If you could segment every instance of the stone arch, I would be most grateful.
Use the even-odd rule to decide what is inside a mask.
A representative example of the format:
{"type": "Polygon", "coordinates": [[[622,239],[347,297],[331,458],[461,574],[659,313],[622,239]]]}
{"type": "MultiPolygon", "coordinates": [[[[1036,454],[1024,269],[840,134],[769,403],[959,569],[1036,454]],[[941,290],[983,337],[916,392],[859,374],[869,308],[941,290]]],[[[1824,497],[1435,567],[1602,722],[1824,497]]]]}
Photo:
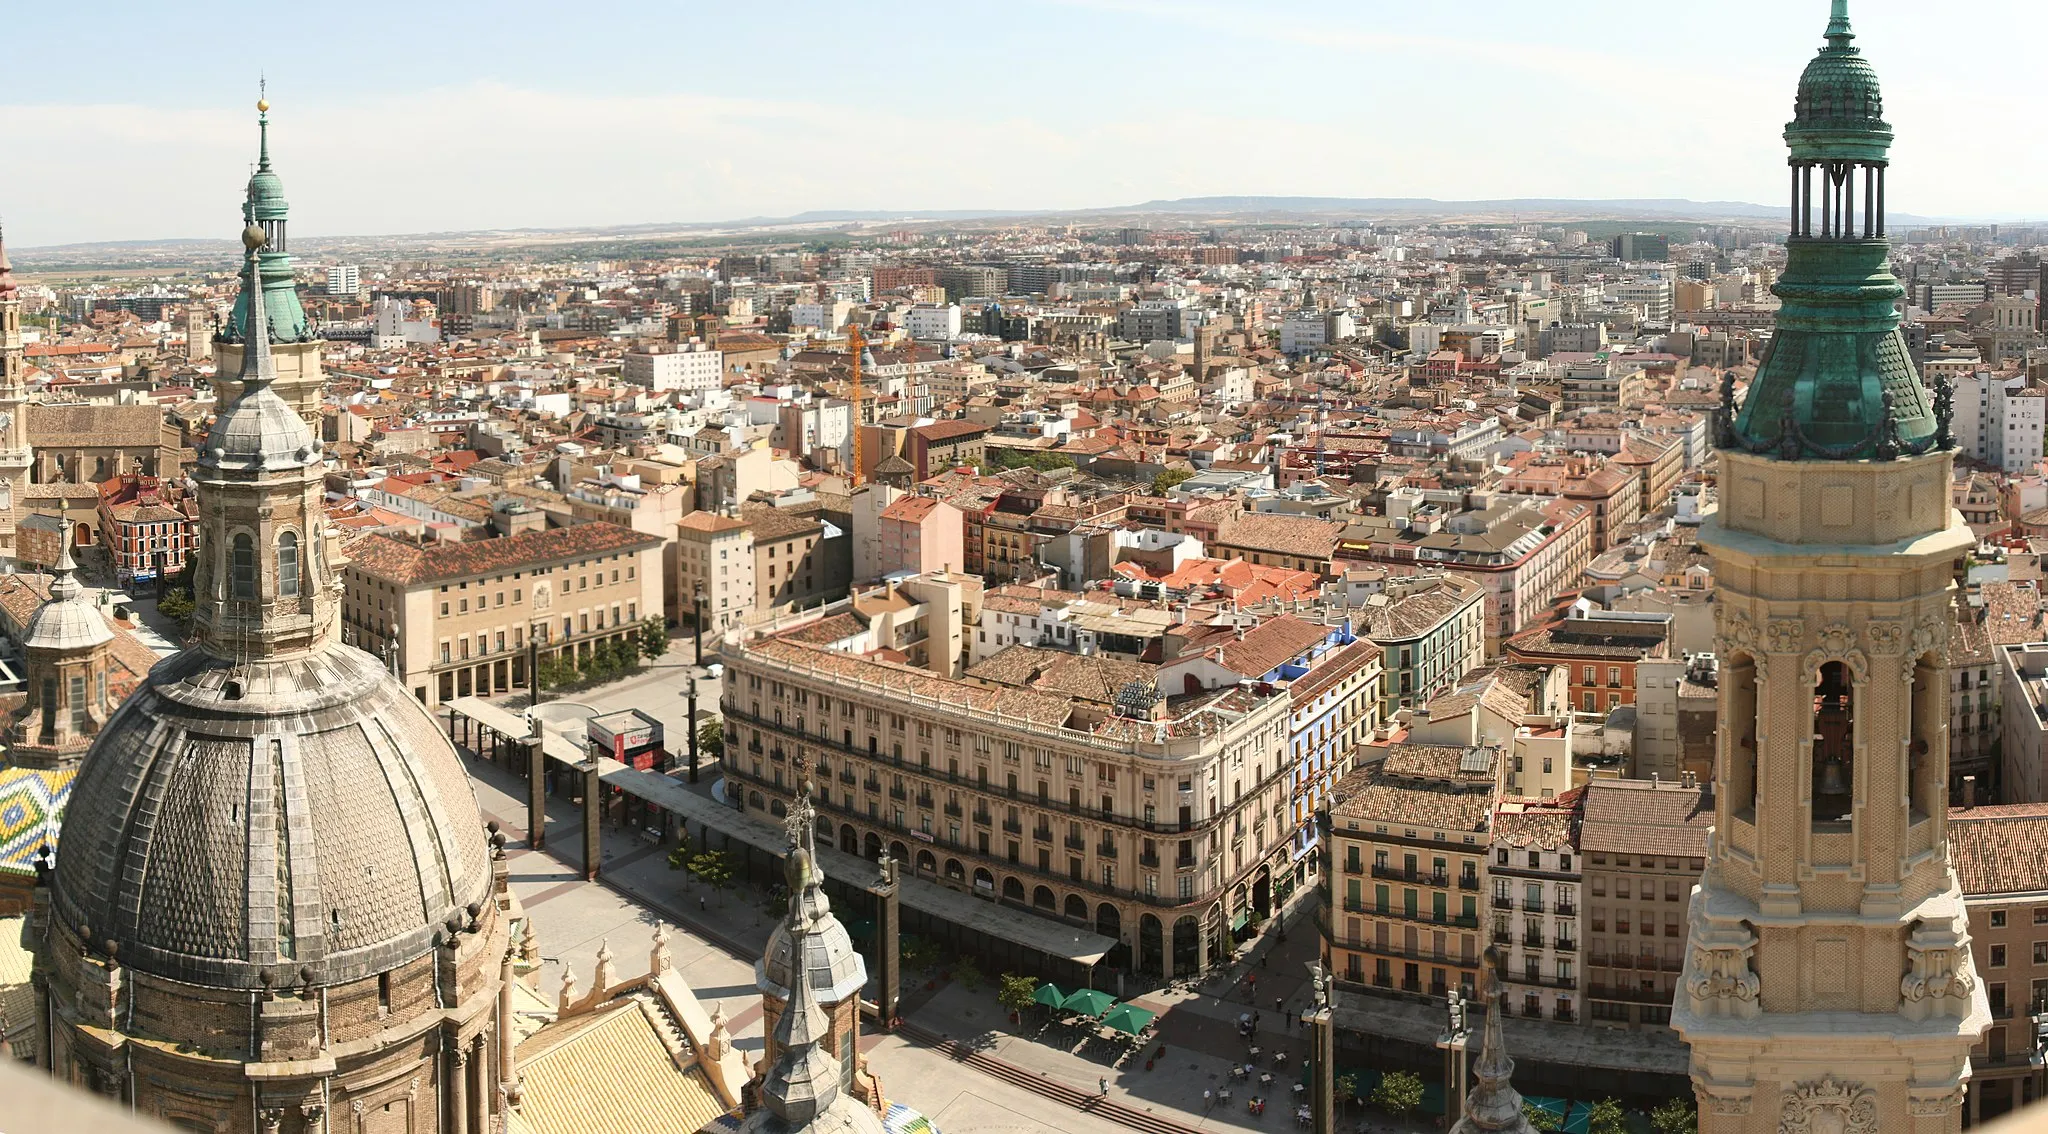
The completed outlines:
{"type": "Polygon", "coordinates": [[[1077,894],[1066,897],[1064,905],[1063,916],[1070,920],[1086,922],[1090,916],[1086,900],[1077,894]]]}
{"type": "Polygon", "coordinates": [[[1175,919],[1172,932],[1172,976],[1197,975],[1200,970],[1200,942],[1201,928],[1197,916],[1190,914],[1175,919]]]}
{"type": "Polygon", "coordinates": [[[1148,911],[1140,916],[1139,927],[1138,970],[1143,973],[1159,976],[1165,976],[1164,962],[1163,929],[1160,919],[1148,911]]]}
{"type": "Polygon", "coordinates": [[[754,791],[749,794],[748,801],[749,807],[754,810],[761,810],[765,808],[766,804],[765,797],[758,791],[754,791]]]}
{"type": "Polygon", "coordinates": [[[937,869],[937,862],[933,853],[928,850],[920,850],[916,856],[916,868],[919,873],[935,873],[937,869]]]}
{"type": "Polygon", "coordinates": [[[1041,910],[1050,911],[1056,909],[1057,903],[1055,894],[1051,888],[1040,884],[1033,890],[1032,903],[1034,907],[1041,910]]]}
{"type": "Polygon", "coordinates": [[[865,843],[864,856],[871,861],[877,861],[881,858],[883,849],[882,842],[877,834],[870,832],[865,836],[865,843]]]}
{"type": "Polygon", "coordinates": [[[842,825],[839,834],[839,842],[841,851],[847,854],[856,855],[860,853],[859,835],[851,825],[842,825]]]}
{"type": "Polygon", "coordinates": [[[786,817],[787,813],[787,807],[781,799],[775,799],[770,802],[770,814],[778,818],[786,817]]]}
{"type": "Polygon", "coordinates": [[[1097,907],[1095,921],[1097,933],[1112,938],[1121,939],[1121,912],[1118,907],[1111,903],[1104,902],[1097,907]]]}
{"type": "Polygon", "coordinates": [[[889,845],[889,853],[891,858],[900,863],[909,862],[911,857],[906,845],[899,841],[892,841],[889,845]]]}
{"type": "MultiPolygon", "coordinates": [[[[1003,880],[1002,889],[1002,898],[1006,901],[1012,901],[1020,905],[1025,903],[1026,896],[1023,884],[1019,879],[1010,875],[1003,880]]],[[[977,878],[986,871],[977,871],[977,878]]]]}
{"type": "Polygon", "coordinates": [[[962,863],[956,858],[948,858],[945,863],[943,873],[948,880],[965,882],[965,873],[962,863]]]}

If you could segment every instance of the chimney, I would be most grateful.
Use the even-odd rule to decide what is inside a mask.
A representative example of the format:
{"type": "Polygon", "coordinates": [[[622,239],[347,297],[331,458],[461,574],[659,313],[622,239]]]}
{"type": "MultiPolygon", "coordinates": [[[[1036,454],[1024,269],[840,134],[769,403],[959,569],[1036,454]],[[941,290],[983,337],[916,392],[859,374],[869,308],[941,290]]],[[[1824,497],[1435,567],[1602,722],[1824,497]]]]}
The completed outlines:
{"type": "Polygon", "coordinates": [[[1652,771],[1650,778],[1651,784],[1654,789],[1660,786],[1660,778],[1658,773],[1652,771]]]}
{"type": "Polygon", "coordinates": [[[1977,790],[1977,777],[1973,774],[1963,776],[1961,796],[1963,808],[1972,808],[1978,805],[1977,790]]]}

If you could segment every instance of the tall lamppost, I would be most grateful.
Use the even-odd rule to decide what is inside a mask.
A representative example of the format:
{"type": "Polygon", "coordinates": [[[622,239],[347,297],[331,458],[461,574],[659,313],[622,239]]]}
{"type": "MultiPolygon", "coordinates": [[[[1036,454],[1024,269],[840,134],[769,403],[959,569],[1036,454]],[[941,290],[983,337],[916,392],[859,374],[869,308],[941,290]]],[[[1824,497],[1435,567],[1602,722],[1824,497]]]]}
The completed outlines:
{"type": "Polygon", "coordinates": [[[694,605],[694,614],[693,619],[696,643],[695,648],[695,665],[700,668],[703,666],[703,640],[705,631],[703,610],[705,598],[705,591],[701,580],[695,584],[693,597],[694,605]]]}
{"type": "Polygon", "coordinates": [[[698,689],[698,675],[694,672],[689,676],[688,693],[687,741],[688,745],[688,782],[695,785],[699,780],[699,743],[697,713],[698,689]]]}

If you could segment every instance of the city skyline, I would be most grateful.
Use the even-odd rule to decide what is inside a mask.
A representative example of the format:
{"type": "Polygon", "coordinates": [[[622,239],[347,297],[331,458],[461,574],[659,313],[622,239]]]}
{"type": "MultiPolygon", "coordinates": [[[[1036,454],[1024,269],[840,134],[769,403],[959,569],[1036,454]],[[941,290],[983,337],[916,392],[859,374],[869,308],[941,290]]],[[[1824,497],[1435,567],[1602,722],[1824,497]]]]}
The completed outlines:
{"type": "MultiPolygon", "coordinates": [[[[1218,7],[1138,0],[1061,0],[989,28],[942,18],[871,21],[804,4],[770,26],[735,8],[598,6],[572,27],[533,4],[423,12],[372,2],[346,24],[234,3],[193,22],[135,4],[112,9],[167,58],[208,58],[167,89],[159,72],[50,71],[0,97],[0,146],[29,158],[0,208],[17,248],[83,242],[211,237],[233,229],[230,201],[253,155],[256,76],[270,74],[278,169],[290,181],[305,237],[719,221],[835,210],[1030,212],[1104,208],[1207,195],[1617,199],[1777,202],[1782,162],[1765,143],[1791,113],[1781,84],[1813,47],[1825,4],[1733,0],[1707,34],[1684,34],[1609,0],[1577,0],[1553,20],[1490,1],[1465,6],[1461,28],[1444,31],[1418,11],[1363,12],[1317,1],[1265,9],[1256,23],[1218,7]],[[221,59],[222,29],[247,27],[257,43],[221,59]]],[[[2000,102],[2022,105],[2014,71],[1914,67],[1926,20],[1897,0],[1857,0],[1859,46],[1894,78],[1886,111],[1900,138],[1892,199],[1899,214],[1982,219],[2023,218],[2046,157],[2016,147],[1995,183],[1956,177],[1943,153],[1956,121],[1996,137],[2000,102]]],[[[96,43],[51,12],[28,10],[10,16],[24,63],[92,51],[96,43]]],[[[2005,1],[1972,6],[2007,39],[2048,32],[2048,14],[2005,1]]]]}

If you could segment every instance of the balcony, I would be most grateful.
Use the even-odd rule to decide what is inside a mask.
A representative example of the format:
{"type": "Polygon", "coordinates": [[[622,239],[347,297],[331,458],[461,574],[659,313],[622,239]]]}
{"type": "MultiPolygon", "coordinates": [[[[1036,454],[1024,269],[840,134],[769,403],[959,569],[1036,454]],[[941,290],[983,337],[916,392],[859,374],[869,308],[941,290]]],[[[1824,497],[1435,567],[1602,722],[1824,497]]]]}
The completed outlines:
{"type": "Polygon", "coordinates": [[[1507,930],[1495,930],[1491,935],[1491,939],[1494,943],[1504,945],[1512,944],[1512,936],[1507,930]]]}
{"type": "Polygon", "coordinates": [[[838,777],[841,783],[846,785],[851,786],[857,783],[857,777],[854,771],[850,768],[843,768],[839,773],[838,777]]]}
{"type": "MultiPolygon", "coordinates": [[[[960,818],[964,812],[962,806],[956,802],[949,802],[943,806],[943,813],[950,818],[960,818]]],[[[930,806],[924,801],[929,797],[921,797],[920,806],[930,806]]]]}
{"type": "Polygon", "coordinates": [[[1470,891],[1477,891],[1479,887],[1479,880],[1477,874],[1461,874],[1458,879],[1458,886],[1461,890],[1470,891]]]}
{"type": "Polygon", "coordinates": [[[1556,915],[1562,917],[1573,917],[1577,916],[1578,912],[1577,906],[1573,903],[1566,903],[1560,902],[1556,909],[1556,915]]]}
{"type": "Polygon", "coordinates": [[[1554,945],[1555,951],[1566,953],[1574,953],[1578,950],[1578,945],[1576,941],[1568,938],[1561,938],[1554,945]]]}
{"type": "Polygon", "coordinates": [[[1512,910],[1514,907],[1514,902],[1511,896],[1496,894],[1492,899],[1492,905],[1494,909],[1501,910],[1512,910]]]}
{"type": "Polygon", "coordinates": [[[908,799],[908,791],[903,787],[899,785],[890,787],[888,794],[890,798],[897,801],[904,801],[908,799]]]}
{"type": "Polygon", "coordinates": [[[882,785],[878,779],[871,778],[863,782],[863,787],[866,792],[875,793],[882,791],[882,785]]]}
{"type": "Polygon", "coordinates": [[[1544,942],[1541,934],[1525,934],[1522,939],[1522,947],[1530,949],[1542,949],[1544,942]]]}
{"type": "Polygon", "coordinates": [[[1086,846],[1085,839],[1079,836],[1070,835],[1063,838],[1063,845],[1069,850],[1079,852],[1085,850],[1086,846]]]}
{"type": "Polygon", "coordinates": [[[1531,914],[1540,914],[1544,912],[1544,902],[1539,898],[1525,900],[1523,907],[1524,911],[1531,914]]]}
{"type": "Polygon", "coordinates": [[[976,825],[983,826],[989,826],[992,820],[990,813],[984,810],[977,810],[973,816],[973,821],[976,825]]]}
{"type": "Polygon", "coordinates": [[[1050,842],[1052,839],[1052,833],[1050,828],[1044,827],[1033,830],[1033,839],[1040,842],[1050,842]]]}
{"type": "Polygon", "coordinates": [[[1013,835],[1021,835],[1022,831],[1022,826],[1020,821],[1012,819],[1005,819],[1001,825],[1004,832],[1013,835]]]}
{"type": "Polygon", "coordinates": [[[1196,867],[1197,861],[1195,857],[1191,854],[1185,854],[1176,858],[1176,869],[1192,869],[1196,867]]]}
{"type": "Polygon", "coordinates": [[[1344,868],[1345,872],[1351,874],[1362,874],[1364,871],[1363,861],[1355,857],[1345,859],[1344,868]]]}
{"type": "Polygon", "coordinates": [[[1159,857],[1155,853],[1145,852],[1139,856],[1138,862],[1141,866],[1147,868],[1157,868],[1160,863],[1159,857]]]}
{"type": "Polygon", "coordinates": [[[770,750],[769,757],[771,761],[779,763],[784,762],[786,758],[783,749],[776,747],[770,750]]]}
{"type": "Polygon", "coordinates": [[[1613,987],[1594,983],[1587,994],[1595,999],[1616,1000],[1642,1004],[1668,1005],[1672,998],[1672,993],[1662,993],[1652,990],[1646,991],[1639,988],[1613,987]]]}
{"type": "Polygon", "coordinates": [[[1427,872],[1419,870],[1410,870],[1375,864],[1371,871],[1372,876],[1378,879],[1441,887],[1448,887],[1450,883],[1448,872],[1427,872]]]}
{"type": "MultiPolygon", "coordinates": [[[[930,810],[934,804],[934,797],[928,794],[921,794],[916,797],[916,805],[919,809],[926,810],[930,810]]],[[[953,813],[957,816],[958,812],[956,807],[953,813]]]]}

